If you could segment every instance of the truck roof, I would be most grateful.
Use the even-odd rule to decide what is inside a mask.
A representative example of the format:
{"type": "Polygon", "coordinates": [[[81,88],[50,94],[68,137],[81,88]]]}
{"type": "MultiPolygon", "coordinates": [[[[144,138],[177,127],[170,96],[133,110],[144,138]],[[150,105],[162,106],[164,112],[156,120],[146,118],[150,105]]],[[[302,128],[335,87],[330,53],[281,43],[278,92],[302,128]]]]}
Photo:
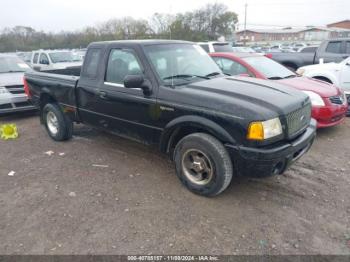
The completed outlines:
{"type": "Polygon", "coordinates": [[[154,39],[144,39],[140,40],[122,40],[108,41],[94,42],[88,45],[90,46],[87,47],[107,46],[108,45],[121,43],[125,44],[136,45],[146,46],[147,45],[166,44],[194,44],[193,42],[180,40],[172,40],[154,39]]]}

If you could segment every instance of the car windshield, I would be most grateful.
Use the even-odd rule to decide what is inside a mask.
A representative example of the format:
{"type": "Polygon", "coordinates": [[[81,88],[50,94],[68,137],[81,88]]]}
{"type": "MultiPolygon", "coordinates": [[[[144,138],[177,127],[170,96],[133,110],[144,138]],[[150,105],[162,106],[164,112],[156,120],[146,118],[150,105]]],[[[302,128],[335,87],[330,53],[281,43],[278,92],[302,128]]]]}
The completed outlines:
{"type": "Polygon", "coordinates": [[[233,52],[233,50],[232,46],[231,46],[227,43],[214,43],[213,46],[215,52],[233,52]]]}
{"type": "Polygon", "coordinates": [[[261,73],[267,78],[272,79],[281,79],[296,76],[293,72],[288,69],[280,64],[264,56],[254,56],[250,57],[246,57],[242,59],[255,69],[261,73]]]}
{"type": "Polygon", "coordinates": [[[53,53],[49,53],[50,58],[53,63],[68,62],[76,62],[81,61],[81,57],[80,59],[77,55],[76,57],[72,52],[51,52],[53,53]]]}
{"type": "Polygon", "coordinates": [[[20,59],[16,57],[0,57],[0,73],[22,72],[24,72],[30,69],[31,68],[20,59]]]}
{"type": "Polygon", "coordinates": [[[210,57],[199,45],[187,44],[160,44],[156,45],[145,46],[145,51],[156,71],[159,77],[165,85],[180,85],[205,79],[219,75],[221,75],[221,71],[214,61],[210,57]]]}

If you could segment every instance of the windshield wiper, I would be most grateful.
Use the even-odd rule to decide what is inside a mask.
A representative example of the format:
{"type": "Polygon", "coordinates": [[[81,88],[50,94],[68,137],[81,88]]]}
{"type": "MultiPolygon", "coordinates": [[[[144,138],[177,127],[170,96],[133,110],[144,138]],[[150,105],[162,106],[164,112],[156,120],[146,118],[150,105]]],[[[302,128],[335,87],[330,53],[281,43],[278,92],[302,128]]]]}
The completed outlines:
{"type": "Polygon", "coordinates": [[[279,80],[283,78],[278,76],[274,76],[272,77],[268,77],[268,79],[273,80],[279,80]]]}
{"type": "Polygon", "coordinates": [[[162,78],[164,79],[162,80],[166,80],[174,78],[182,78],[187,80],[187,78],[193,78],[195,77],[205,79],[210,79],[209,77],[205,76],[196,75],[184,74],[177,74],[179,75],[174,75],[162,78]]]}
{"type": "Polygon", "coordinates": [[[222,75],[221,74],[220,72],[214,72],[210,73],[204,76],[206,77],[210,77],[218,75],[222,75]]]}

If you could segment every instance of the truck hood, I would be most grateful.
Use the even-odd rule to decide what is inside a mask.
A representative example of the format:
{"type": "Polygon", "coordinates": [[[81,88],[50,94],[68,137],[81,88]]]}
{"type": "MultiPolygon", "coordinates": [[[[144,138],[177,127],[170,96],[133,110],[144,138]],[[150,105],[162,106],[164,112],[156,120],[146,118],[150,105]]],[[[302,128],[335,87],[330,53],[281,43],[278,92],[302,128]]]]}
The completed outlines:
{"type": "Polygon", "coordinates": [[[339,89],[335,86],[331,84],[318,80],[310,78],[304,77],[293,77],[295,78],[290,78],[278,80],[274,80],[285,85],[294,88],[304,91],[310,91],[314,92],[318,94],[322,97],[328,97],[335,96],[339,94],[339,89]]]}
{"type": "Polygon", "coordinates": [[[259,79],[243,77],[220,77],[209,80],[196,82],[183,87],[179,93],[180,97],[174,99],[194,106],[198,106],[219,112],[226,113],[239,118],[246,119],[265,120],[289,113],[305,105],[309,100],[307,95],[293,88],[271,81],[259,79]]]}
{"type": "Polygon", "coordinates": [[[23,84],[23,80],[24,72],[16,72],[14,73],[0,73],[0,86],[21,85],[23,84]]]}

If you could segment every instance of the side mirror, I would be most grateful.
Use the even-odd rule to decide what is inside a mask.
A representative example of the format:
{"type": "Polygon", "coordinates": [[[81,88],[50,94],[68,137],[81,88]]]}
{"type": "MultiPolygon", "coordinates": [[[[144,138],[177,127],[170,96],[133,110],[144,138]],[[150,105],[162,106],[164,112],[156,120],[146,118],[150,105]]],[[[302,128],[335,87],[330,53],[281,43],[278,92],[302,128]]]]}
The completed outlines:
{"type": "Polygon", "coordinates": [[[149,81],[146,80],[143,75],[127,75],[124,79],[124,84],[125,88],[141,88],[145,94],[149,95],[151,92],[151,87],[149,81]]]}
{"type": "Polygon", "coordinates": [[[350,66],[350,62],[347,62],[346,65],[349,66],[350,66]]]}
{"type": "Polygon", "coordinates": [[[49,61],[45,60],[41,61],[40,62],[40,63],[45,65],[49,65],[49,61]]]}

